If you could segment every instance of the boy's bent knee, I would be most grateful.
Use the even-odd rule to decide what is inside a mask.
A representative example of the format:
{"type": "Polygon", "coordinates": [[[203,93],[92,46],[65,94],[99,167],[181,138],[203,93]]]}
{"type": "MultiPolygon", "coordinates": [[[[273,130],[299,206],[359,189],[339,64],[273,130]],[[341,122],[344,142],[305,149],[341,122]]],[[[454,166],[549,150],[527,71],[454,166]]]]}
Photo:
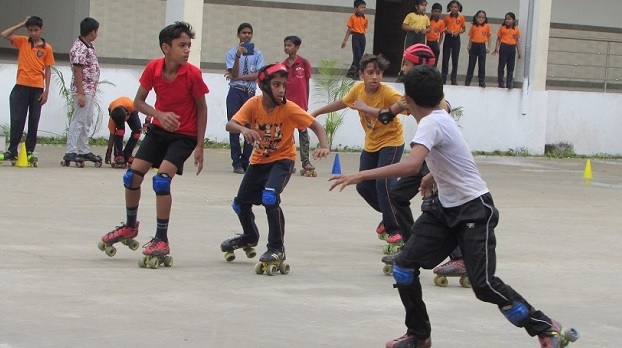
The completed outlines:
{"type": "Polygon", "coordinates": [[[278,194],[275,189],[269,188],[265,188],[262,194],[262,204],[266,207],[275,207],[279,205],[280,201],[279,195],[278,194]]]}
{"type": "Polygon", "coordinates": [[[153,176],[153,189],[157,196],[158,195],[170,195],[170,190],[172,178],[167,174],[165,173],[157,173],[157,174],[153,176]]]}
{"type": "Polygon", "coordinates": [[[124,187],[130,190],[137,190],[139,189],[143,179],[144,175],[144,173],[134,170],[130,168],[130,169],[127,170],[123,176],[123,181],[124,187]],[[135,187],[134,183],[135,179],[138,181],[135,187]]]}

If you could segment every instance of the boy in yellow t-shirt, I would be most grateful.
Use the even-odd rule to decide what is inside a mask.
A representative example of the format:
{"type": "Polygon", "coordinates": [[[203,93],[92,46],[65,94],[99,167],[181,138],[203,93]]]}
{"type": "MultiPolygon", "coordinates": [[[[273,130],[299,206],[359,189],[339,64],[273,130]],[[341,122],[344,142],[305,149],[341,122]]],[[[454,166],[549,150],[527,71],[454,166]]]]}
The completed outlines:
{"type": "MultiPolygon", "coordinates": [[[[267,250],[259,259],[259,263],[281,265],[286,258],[284,246],[284,216],[280,206],[280,195],[290,179],[296,158],[296,149],[293,137],[296,128],[310,128],[318,137],[321,146],[313,152],[313,159],[328,157],[329,151],[325,130],[313,117],[295,103],[286,101],[285,96],[288,75],[287,68],[281,64],[271,64],[258,70],[258,83],[263,95],[253,97],[247,101],[226,125],[226,131],[234,133],[241,133],[249,144],[254,144],[254,149],[250,159],[250,164],[241,182],[237,196],[233,200],[232,207],[238,216],[243,230],[243,234],[224,241],[221,245],[221,250],[226,253],[225,257],[229,262],[234,259],[233,250],[240,248],[251,250],[258,243],[259,233],[251,206],[260,204],[265,207],[269,228],[267,250]],[[251,128],[246,128],[247,123],[251,128]]],[[[284,271],[284,266],[279,268],[284,271]]]]}
{"type": "MultiPolygon", "coordinates": [[[[368,54],[362,57],[359,75],[363,82],[356,85],[350,90],[346,96],[314,111],[311,115],[316,116],[340,110],[349,107],[357,110],[363,103],[371,107],[379,109],[386,109],[400,100],[401,96],[396,90],[380,82],[389,63],[384,57],[368,54]]],[[[404,149],[404,139],[402,123],[399,118],[385,125],[377,118],[378,114],[370,114],[359,111],[360,122],[365,132],[365,145],[360,157],[360,170],[377,168],[399,162],[404,149]]],[[[400,229],[390,201],[389,193],[390,189],[395,183],[397,179],[379,179],[361,182],[357,186],[357,191],[374,210],[382,213],[382,223],[389,235],[398,234],[400,229]]]]}

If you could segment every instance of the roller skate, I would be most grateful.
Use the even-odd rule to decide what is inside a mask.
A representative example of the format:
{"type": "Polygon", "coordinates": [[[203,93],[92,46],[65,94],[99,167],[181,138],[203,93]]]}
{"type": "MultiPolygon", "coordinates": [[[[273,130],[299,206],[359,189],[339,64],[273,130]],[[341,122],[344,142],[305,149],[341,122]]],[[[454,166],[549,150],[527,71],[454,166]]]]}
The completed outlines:
{"type": "Polygon", "coordinates": [[[396,233],[389,235],[386,237],[386,241],[388,244],[383,247],[383,252],[386,254],[392,254],[396,253],[400,251],[404,244],[401,233],[400,232],[396,232],[396,233]]]}
{"type": "Polygon", "coordinates": [[[425,339],[421,339],[407,333],[401,337],[391,340],[386,343],[386,348],[429,348],[432,346],[431,342],[431,338],[429,337],[425,339]]]}
{"type": "Polygon", "coordinates": [[[436,286],[442,287],[446,287],[448,283],[447,277],[460,277],[459,282],[462,287],[466,288],[470,288],[471,284],[469,279],[467,275],[463,259],[456,260],[451,260],[443,264],[438,266],[433,269],[434,274],[436,275],[433,281],[436,286]]]}
{"type": "Polygon", "coordinates": [[[101,167],[103,163],[103,159],[101,157],[89,152],[90,153],[79,155],[79,156],[82,160],[82,167],[84,167],[84,162],[87,161],[93,162],[95,166],[97,168],[101,167]]]}
{"type": "Polygon", "coordinates": [[[382,257],[381,261],[385,263],[383,267],[383,273],[388,276],[392,275],[393,266],[397,257],[399,257],[401,250],[396,253],[390,254],[382,257]]]}
{"type": "Polygon", "coordinates": [[[167,254],[171,253],[170,252],[169,244],[166,242],[157,238],[152,238],[149,242],[145,244],[143,252],[144,256],[138,261],[139,267],[144,268],[148,266],[153,269],[157,269],[162,263],[166,267],[171,267],[173,263],[173,258],[167,254]]]}
{"type": "Polygon", "coordinates": [[[101,240],[98,244],[99,250],[104,251],[109,257],[113,257],[116,254],[117,250],[114,246],[114,244],[119,242],[127,246],[132,250],[137,250],[140,245],[139,242],[134,239],[137,236],[138,232],[139,223],[137,222],[135,228],[129,227],[124,224],[116,226],[114,230],[109,232],[102,236],[101,240]]]}
{"type": "Polygon", "coordinates": [[[4,160],[10,161],[12,166],[15,166],[17,162],[17,156],[8,151],[7,151],[3,153],[0,153],[0,165],[2,165],[4,160]]]}
{"type": "Polygon", "coordinates": [[[282,274],[288,274],[290,270],[290,266],[284,262],[286,259],[285,253],[278,251],[268,250],[260,257],[259,262],[255,266],[255,270],[256,274],[261,274],[265,273],[270,276],[276,275],[278,270],[282,274]]]}
{"type": "Polygon", "coordinates": [[[111,150],[110,149],[106,152],[105,156],[104,163],[112,166],[111,156],[112,156],[111,150]]]}
{"type": "Polygon", "coordinates": [[[385,239],[389,236],[388,235],[385,230],[385,226],[384,226],[383,222],[380,222],[376,229],[376,231],[377,235],[380,240],[387,240],[385,239]]]}
{"type": "Polygon", "coordinates": [[[310,177],[317,177],[317,173],[315,167],[309,162],[303,162],[302,169],[301,167],[300,174],[301,176],[310,177]]]}
{"type": "Polygon", "coordinates": [[[224,257],[227,262],[231,262],[235,259],[235,255],[234,250],[242,248],[248,258],[254,258],[257,254],[254,248],[257,244],[257,242],[252,243],[248,242],[247,237],[242,234],[238,234],[237,236],[226,240],[222,242],[220,247],[221,251],[225,253],[224,257]]]}
{"type": "Polygon", "coordinates": [[[30,167],[38,167],[38,157],[32,152],[28,152],[27,155],[27,159],[30,167]]]}
{"type": "Polygon", "coordinates": [[[551,328],[544,332],[538,335],[539,341],[541,345],[541,348],[561,348],[566,347],[569,343],[574,342],[580,338],[580,334],[576,329],[572,328],[567,329],[563,330],[560,323],[556,321],[552,320],[551,328]]]}
{"type": "Polygon", "coordinates": [[[127,167],[127,164],[124,156],[118,155],[120,156],[115,156],[114,161],[115,162],[110,165],[114,168],[118,168],[123,169],[127,167]]]}
{"type": "Polygon", "coordinates": [[[66,153],[64,156],[62,161],[60,162],[61,166],[68,167],[71,165],[71,162],[75,162],[75,166],[79,168],[83,168],[85,165],[84,160],[80,156],[75,153],[66,153]]]}

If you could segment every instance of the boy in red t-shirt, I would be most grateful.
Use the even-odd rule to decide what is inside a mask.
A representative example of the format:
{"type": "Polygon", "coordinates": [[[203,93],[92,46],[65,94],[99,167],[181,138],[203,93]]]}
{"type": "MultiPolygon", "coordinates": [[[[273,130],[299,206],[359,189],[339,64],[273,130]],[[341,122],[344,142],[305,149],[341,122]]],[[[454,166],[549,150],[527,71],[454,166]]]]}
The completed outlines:
{"type": "MultiPolygon", "coordinates": [[[[284,39],[284,51],[289,57],[281,63],[288,69],[288,76],[286,94],[286,98],[299,106],[306,111],[308,110],[309,93],[309,82],[311,75],[311,66],[308,60],[298,55],[298,51],[302,41],[298,36],[289,36],[284,39]]],[[[302,164],[301,175],[310,176],[314,176],[315,172],[315,167],[310,163],[309,152],[310,140],[307,128],[298,128],[299,136],[300,155],[302,164]]]]}
{"type": "Polygon", "coordinates": [[[156,194],[156,204],[157,226],[155,236],[146,246],[143,252],[145,256],[139,264],[142,268],[148,264],[151,268],[157,268],[162,260],[167,267],[172,264],[167,234],[172,201],[170,191],[171,181],[175,174],[182,174],[184,161],[194,152],[194,164],[199,175],[203,166],[203,145],[207,120],[207,107],[205,95],[210,91],[203,80],[201,70],[188,62],[191,41],[195,36],[193,29],[187,22],[176,22],[162,29],[159,35],[160,47],[164,54],[163,58],[156,59],[148,63],[139,80],[140,84],[134,102],[135,109],[144,114],[153,116],[153,121],[132,163],[132,167],[123,175],[126,203],[126,223],[103,236],[99,247],[110,256],[115,254],[113,244],[120,241],[135,249],[139,246],[133,239],[138,233],[137,212],[141,194],[141,186],[144,176],[151,167],[158,168],[157,174],[153,176],[153,189],[156,194]],[[154,107],[147,104],[146,99],[151,89],[157,94],[154,107]]]}
{"type": "Polygon", "coordinates": [[[233,250],[243,248],[249,257],[254,257],[255,253],[253,247],[257,245],[260,236],[251,207],[260,204],[265,207],[269,228],[267,250],[260,258],[255,270],[259,274],[265,271],[272,276],[277,267],[285,274],[289,271],[289,266],[282,263],[286,259],[284,245],[284,216],[280,206],[280,195],[289,181],[296,156],[296,151],[293,135],[295,128],[310,128],[317,136],[321,145],[313,153],[314,159],[323,158],[329,155],[326,133],[322,125],[298,105],[285,99],[288,76],[287,68],[281,64],[272,64],[264,67],[258,71],[258,84],[263,94],[249,99],[227,124],[225,129],[229,132],[241,133],[247,142],[254,144],[254,150],[250,159],[250,164],[242,180],[237,194],[232,203],[232,208],[237,214],[243,230],[243,234],[224,241],[221,245],[221,249],[225,254],[226,261],[232,261],[235,257],[233,250]],[[246,124],[250,124],[250,128],[245,128],[246,124]]]}

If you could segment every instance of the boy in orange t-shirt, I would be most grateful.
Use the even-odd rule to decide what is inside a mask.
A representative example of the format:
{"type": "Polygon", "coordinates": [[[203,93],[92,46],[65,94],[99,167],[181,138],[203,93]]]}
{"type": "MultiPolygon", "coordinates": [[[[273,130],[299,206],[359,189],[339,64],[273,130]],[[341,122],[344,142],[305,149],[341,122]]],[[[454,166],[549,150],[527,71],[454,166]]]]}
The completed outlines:
{"type": "Polygon", "coordinates": [[[296,128],[310,128],[318,137],[321,146],[313,152],[313,159],[325,158],[330,152],[324,127],[297,104],[287,101],[285,97],[288,75],[287,68],[281,64],[272,64],[264,67],[258,71],[258,83],[263,95],[253,97],[247,101],[225,126],[227,131],[242,134],[248,143],[254,144],[254,149],[250,159],[250,164],[242,180],[237,194],[232,203],[232,208],[237,214],[243,230],[243,234],[224,241],[221,245],[221,250],[226,253],[225,257],[229,262],[234,259],[233,250],[243,248],[251,258],[249,251],[256,246],[260,236],[251,207],[260,204],[265,207],[269,228],[267,250],[260,258],[258,266],[269,264],[265,271],[272,274],[268,269],[272,264],[281,265],[286,258],[284,246],[284,216],[280,206],[281,200],[280,196],[291,176],[296,157],[296,149],[293,137],[296,128]],[[251,128],[246,128],[247,123],[251,128]]]}
{"type": "Polygon", "coordinates": [[[359,65],[365,51],[366,43],[365,35],[368,25],[368,20],[365,16],[364,13],[366,9],[366,2],[363,0],[354,0],[354,7],[355,13],[350,16],[347,24],[347,28],[345,36],[341,44],[341,49],[345,48],[347,42],[350,36],[352,36],[352,45],[353,61],[346,75],[346,77],[356,80],[358,79],[359,65]]]}
{"type": "Polygon", "coordinates": [[[437,67],[440,55],[440,44],[443,42],[445,29],[446,27],[444,21],[440,19],[440,15],[442,11],[442,5],[438,3],[434,3],[432,6],[432,9],[430,17],[430,30],[426,36],[427,44],[432,50],[436,59],[433,65],[435,67],[437,67]]]}

